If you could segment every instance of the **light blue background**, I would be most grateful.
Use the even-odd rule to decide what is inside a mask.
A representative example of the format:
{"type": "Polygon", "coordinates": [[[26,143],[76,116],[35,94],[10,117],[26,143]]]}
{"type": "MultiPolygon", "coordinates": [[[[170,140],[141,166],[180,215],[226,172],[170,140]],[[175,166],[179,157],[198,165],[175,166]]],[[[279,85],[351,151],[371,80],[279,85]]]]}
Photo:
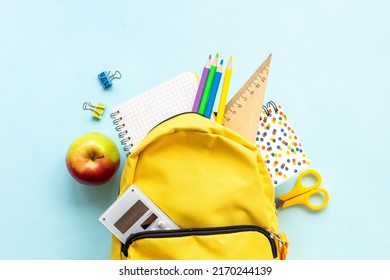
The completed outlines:
{"type": "MultiPolygon", "coordinates": [[[[0,259],[108,259],[110,246],[110,234],[97,219],[116,197],[121,171],[108,183],[99,187],[86,187],[75,182],[67,172],[64,160],[67,147],[77,136],[92,131],[99,131],[118,141],[109,114],[113,106],[184,71],[200,72],[208,55],[218,53],[227,60],[233,54],[233,73],[230,91],[231,97],[266,57],[273,54],[265,101],[273,100],[282,104],[312,162],[312,166],[322,174],[324,187],[331,193],[329,206],[321,212],[315,213],[296,207],[280,211],[280,229],[287,234],[290,242],[289,259],[390,259],[388,233],[390,229],[388,199],[390,195],[388,168],[390,52],[389,19],[390,6],[387,1],[244,1],[101,1],[10,1],[0,0],[0,37],[1,156],[0,183],[0,259]],[[103,90],[96,77],[102,70],[121,70],[123,77],[108,90],[103,90]],[[81,108],[84,101],[105,103],[108,108],[99,122],[81,108]]],[[[292,188],[293,180],[277,188],[278,195],[292,188]]],[[[122,168],[125,158],[122,152],[122,168]]]]}

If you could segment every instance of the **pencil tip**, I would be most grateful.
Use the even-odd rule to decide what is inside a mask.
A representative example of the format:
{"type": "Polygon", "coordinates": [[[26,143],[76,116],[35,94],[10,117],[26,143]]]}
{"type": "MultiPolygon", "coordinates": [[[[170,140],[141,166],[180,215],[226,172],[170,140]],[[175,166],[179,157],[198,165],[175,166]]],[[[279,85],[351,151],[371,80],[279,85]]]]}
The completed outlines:
{"type": "Polygon", "coordinates": [[[220,62],[220,65],[223,65],[223,58],[220,62]]]}
{"type": "Polygon", "coordinates": [[[217,53],[216,56],[217,59],[219,57],[219,53],[217,53]]]}
{"type": "Polygon", "coordinates": [[[230,56],[229,61],[232,61],[232,56],[230,56]]]}
{"type": "Polygon", "coordinates": [[[212,55],[210,54],[208,58],[211,59],[212,55]]]}

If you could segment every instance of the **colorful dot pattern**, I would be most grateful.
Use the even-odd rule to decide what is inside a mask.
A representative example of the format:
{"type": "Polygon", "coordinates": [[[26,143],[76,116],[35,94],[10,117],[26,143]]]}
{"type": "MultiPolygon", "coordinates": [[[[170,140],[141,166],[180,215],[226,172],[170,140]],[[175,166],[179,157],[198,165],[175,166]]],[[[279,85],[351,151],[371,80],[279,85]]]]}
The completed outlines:
{"type": "Polygon", "coordinates": [[[281,106],[279,105],[276,107],[270,106],[267,108],[268,114],[263,110],[262,112],[256,139],[256,145],[263,157],[267,165],[269,173],[275,187],[283,182],[299,173],[310,165],[307,155],[303,149],[301,144],[281,106]]]}

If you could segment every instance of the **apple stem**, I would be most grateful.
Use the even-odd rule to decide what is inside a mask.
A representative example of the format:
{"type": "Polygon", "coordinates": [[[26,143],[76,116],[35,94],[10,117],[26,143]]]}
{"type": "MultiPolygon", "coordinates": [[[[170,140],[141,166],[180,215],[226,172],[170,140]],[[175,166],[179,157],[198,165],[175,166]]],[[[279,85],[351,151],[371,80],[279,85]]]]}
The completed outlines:
{"type": "Polygon", "coordinates": [[[92,157],[93,162],[94,161],[96,160],[94,159],[104,158],[104,155],[100,156],[94,157],[96,156],[92,157]]]}

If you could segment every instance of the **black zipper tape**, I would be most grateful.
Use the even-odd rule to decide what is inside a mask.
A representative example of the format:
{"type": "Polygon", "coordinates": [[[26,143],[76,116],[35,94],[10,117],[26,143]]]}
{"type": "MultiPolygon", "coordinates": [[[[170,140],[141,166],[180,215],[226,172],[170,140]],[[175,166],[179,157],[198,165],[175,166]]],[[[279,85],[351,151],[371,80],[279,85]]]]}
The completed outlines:
{"type": "Polygon", "coordinates": [[[184,113],[180,113],[172,116],[162,121],[156,125],[152,128],[150,130],[148,133],[150,133],[152,130],[166,122],[170,120],[180,116],[183,115],[194,114],[192,115],[197,115],[207,118],[201,114],[200,114],[196,112],[182,112],[184,113]]]}
{"type": "Polygon", "coordinates": [[[124,245],[122,243],[122,252],[126,258],[128,255],[128,250],[132,242],[140,239],[151,238],[164,238],[181,237],[192,236],[224,234],[235,233],[250,231],[257,231],[266,236],[270,243],[272,251],[273,257],[276,258],[277,256],[277,249],[275,241],[271,236],[271,234],[266,230],[260,227],[252,225],[240,225],[236,226],[215,227],[209,228],[193,228],[170,230],[162,230],[146,231],[135,233],[129,236],[124,245]]]}

